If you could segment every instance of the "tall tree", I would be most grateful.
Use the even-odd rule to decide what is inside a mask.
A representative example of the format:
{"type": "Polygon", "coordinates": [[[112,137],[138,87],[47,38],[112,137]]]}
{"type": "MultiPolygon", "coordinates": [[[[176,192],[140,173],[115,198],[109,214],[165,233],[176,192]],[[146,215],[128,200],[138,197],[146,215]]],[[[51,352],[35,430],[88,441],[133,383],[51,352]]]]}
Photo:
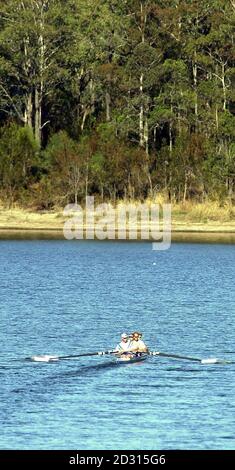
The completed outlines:
{"type": "Polygon", "coordinates": [[[63,29],[63,10],[64,2],[59,0],[22,0],[17,3],[13,0],[9,0],[1,9],[1,20],[3,27],[0,35],[1,47],[1,72],[0,87],[3,99],[2,104],[6,113],[15,115],[23,124],[33,127],[36,140],[41,147],[42,137],[42,130],[51,120],[44,118],[44,108],[47,97],[61,80],[61,76],[58,64],[58,57],[61,48],[66,45],[65,37],[63,29]]]}

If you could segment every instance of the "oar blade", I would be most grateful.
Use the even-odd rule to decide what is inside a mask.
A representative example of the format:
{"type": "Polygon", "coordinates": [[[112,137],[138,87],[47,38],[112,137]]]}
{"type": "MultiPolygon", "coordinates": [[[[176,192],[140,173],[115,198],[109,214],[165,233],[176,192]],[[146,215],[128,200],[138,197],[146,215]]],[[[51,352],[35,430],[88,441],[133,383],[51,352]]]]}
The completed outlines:
{"type": "Polygon", "coordinates": [[[58,356],[48,355],[34,355],[36,356],[32,356],[28,359],[31,360],[33,362],[52,362],[60,360],[58,356]]]}
{"type": "Polygon", "coordinates": [[[229,364],[232,362],[224,359],[212,358],[208,358],[206,359],[202,359],[201,362],[203,364],[229,364]]]}

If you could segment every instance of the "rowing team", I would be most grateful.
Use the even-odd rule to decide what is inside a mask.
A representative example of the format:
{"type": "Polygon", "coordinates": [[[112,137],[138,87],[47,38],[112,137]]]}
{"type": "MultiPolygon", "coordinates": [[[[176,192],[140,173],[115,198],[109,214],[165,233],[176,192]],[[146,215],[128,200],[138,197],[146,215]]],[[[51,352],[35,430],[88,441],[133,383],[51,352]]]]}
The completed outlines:
{"type": "Polygon", "coordinates": [[[136,331],[130,335],[123,333],[121,336],[121,342],[116,346],[115,350],[119,356],[125,356],[127,360],[134,356],[138,356],[142,354],[143,353],[147,353],[149,352],[148,348],[142,339],[142,333],[136,331]]]}

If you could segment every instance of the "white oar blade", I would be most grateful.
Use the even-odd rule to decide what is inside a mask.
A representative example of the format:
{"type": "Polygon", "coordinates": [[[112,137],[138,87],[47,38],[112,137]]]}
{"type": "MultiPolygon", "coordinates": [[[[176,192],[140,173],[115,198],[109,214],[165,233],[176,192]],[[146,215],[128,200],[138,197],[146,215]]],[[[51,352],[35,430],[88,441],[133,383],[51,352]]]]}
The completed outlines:
{"type": "Polygon", "coordinates": [[[48,362],[57,361],[59,360],[58,356],[46,355],[41,355],[39,356],[31,356],[31,361],[38,362],[48,362]]]}
{"type": "Polygon", "coordinates": [[[202,359],[201,362],[203,364],[224,364],[230,362],[222,359],[214,358],[209,358],[207,359],[202,359]]]}

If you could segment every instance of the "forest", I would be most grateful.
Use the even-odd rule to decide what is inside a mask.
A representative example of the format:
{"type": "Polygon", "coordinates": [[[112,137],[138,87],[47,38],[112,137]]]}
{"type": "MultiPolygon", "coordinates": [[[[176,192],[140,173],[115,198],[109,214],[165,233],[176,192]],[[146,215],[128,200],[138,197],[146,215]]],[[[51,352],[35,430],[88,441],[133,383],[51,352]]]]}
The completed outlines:
{"type": "Polygon", "coordinates": [[[69,202],[82,202],[87,195],[94,195],[99,201],[138,200],[153,199],[160,193],[166,201],[174,202],[195,201],[202,203],[209,200],[235,204],[235,64],[235,0],[0,0],[0,199],[5,206],[11,207],[16,203],[23,207],[47,210],[64,206],[69,202]]]}

